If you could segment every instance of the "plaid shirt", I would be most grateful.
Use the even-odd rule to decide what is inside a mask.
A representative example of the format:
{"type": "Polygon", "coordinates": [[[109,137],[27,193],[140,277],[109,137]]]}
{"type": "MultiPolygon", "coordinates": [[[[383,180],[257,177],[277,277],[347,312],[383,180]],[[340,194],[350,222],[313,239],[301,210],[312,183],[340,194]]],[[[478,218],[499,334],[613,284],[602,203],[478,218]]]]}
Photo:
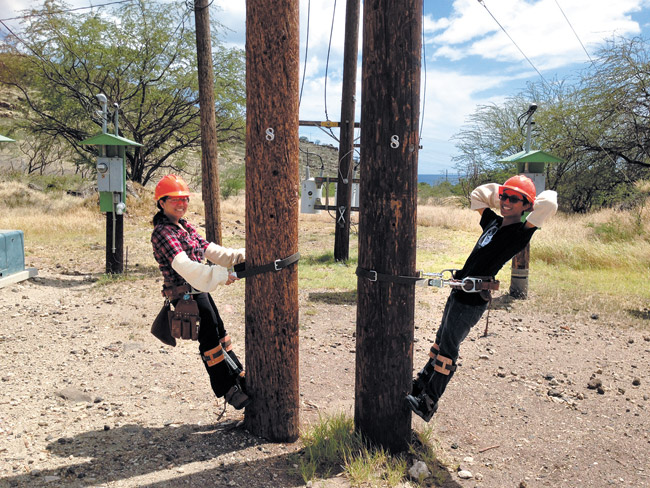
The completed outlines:
{"type": "Polygon", "coordinates": [[[176,285],[185,283],[185,279],[172,268],[171,264],[176,255],[184,251],[191,260],[198,262],[202,262],[205,250],[209,244],[186,219],[180,219],[180,226],[173,223],[166,219],[164,221],[155,226],[151,238],[154,257],[158,263],[163,276],[166,282],[171,282],[176,285]]]}

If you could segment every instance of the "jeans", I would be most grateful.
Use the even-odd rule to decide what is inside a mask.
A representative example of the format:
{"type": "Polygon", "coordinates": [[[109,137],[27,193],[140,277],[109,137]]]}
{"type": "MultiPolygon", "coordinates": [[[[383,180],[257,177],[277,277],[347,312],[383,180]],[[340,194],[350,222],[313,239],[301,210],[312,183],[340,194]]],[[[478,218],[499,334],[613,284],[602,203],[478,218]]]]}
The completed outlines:
{"type": "MultiPolygon", "coordinates": [[[[461,342],[466,338],[470,330],[480,319],[487,307],[488,303],[477,305],[464,304],[457,300],[458,294],[465,293],[459,290],[452,290],[446,304],[443,314],[441,324],[436,335],[436,342],[439,346],[439,355],[451,359],[455,365],[459,352],[461,342]]],[[[446,375],[435,370],[425,387],[426,392],[436,403],[444,392],[447,385],[454,373],[453,370],[446,375]]]]}

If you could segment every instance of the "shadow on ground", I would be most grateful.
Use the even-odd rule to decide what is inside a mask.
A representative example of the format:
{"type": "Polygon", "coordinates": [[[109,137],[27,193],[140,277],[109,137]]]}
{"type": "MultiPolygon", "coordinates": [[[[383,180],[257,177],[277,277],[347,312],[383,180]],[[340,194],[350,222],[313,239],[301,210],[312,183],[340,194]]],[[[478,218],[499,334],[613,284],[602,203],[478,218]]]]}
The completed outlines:
{"type": "Polygon", "coordinates": [[[308,298],[310,301],[326,303],[331,304],[347,304],[349,305],[356,304],[357,300],[357,296],[356,289],[352,291],[328,292],[315,292],[309,293],[308,298]]]}
{"type": "Polygon", "coordinates": [[[650,320],[650,309],[646,308],[642,308],[644,309],[638,309],[634,310],[632,309],[628,309],[627,312],[632,316],[638,319],[645,320],[650,320]]]}
{"type": "Polygon", "coordinates": [[[77,487],[96,486],[121,480],[130,481],[135,486],[160,487],[187,486],[228,486],[234,482],[237,486],[264,487],[281,486],[292,487],[303,486],[304,482],[298,473],[292,474],[296,453],[290,452],[277,456],[268,455],[262,459],[236,461],[229,459],[215,467],[196,472],[194,467],[185,466],[192,463],[209,461],[223,455],[234,454],[244,449],[265,444],[264,440],[253,437],[237,425],[235,420],[215,425],[184,425],[177,427],[148,428],[135,425],[125,425],[115,429],[85,432],[74,437],[61,438],[46,447],[53,457],[66,458],[92,458],[86,461],[48,470],[41,470],[37,477],[30,473],[0,479],[0,486],[14,487],[65,486],[77,487]],[[166,469],[163,477],[168,479],[152,483],[134,478],[166,469]],[[183,471],[193,471],[184,475],[183,471]]]}

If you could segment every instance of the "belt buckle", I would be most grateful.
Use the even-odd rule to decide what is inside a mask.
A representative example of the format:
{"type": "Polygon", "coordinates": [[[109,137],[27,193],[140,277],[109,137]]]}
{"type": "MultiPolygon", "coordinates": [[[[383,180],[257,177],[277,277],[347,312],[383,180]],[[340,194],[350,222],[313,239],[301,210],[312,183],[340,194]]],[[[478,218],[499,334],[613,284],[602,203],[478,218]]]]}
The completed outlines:
{"type": "Polygon", "coordinates": [[[274,267],[275,271],[280,271],[282,268],[278,266],[278,262],[279,264],[281,261],[281,259],[278,259],[274,261],[274,267]]]}
{"type": "Polygon", "coordinates": [[[482,280],[478,278],[469,277],[465,277],[461,282],[463,290],[468,293],[481,291],[477,288],[482,282],[482,280]],[[467,284],[468,285],[472,286],[469,288],[467,288],[467,284]]]}
{"type": "Polygon", "coordinates": [[[377,271],[375,270],[369,270],[369,273],[375,274],[374,275],[371,279],[371,277],[367,278],[372,282],[376,282],[377,280],[377,271]]]}

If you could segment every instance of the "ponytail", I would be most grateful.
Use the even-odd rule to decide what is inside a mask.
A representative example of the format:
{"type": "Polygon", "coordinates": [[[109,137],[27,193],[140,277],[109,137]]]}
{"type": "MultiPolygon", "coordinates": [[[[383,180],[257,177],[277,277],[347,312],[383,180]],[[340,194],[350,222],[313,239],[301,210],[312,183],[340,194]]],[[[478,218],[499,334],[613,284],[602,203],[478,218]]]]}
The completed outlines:
{"type": "Polygon", "coordinates": [[[154,227],[163,222],[166,218],[166,217],[162,208],[160,204],[160,201],[167,197],[162,197],[164,198],[159,199],[156,204],[158,209],[158,212],[154,215],[153,220],[153,225],[154,227]]]}

